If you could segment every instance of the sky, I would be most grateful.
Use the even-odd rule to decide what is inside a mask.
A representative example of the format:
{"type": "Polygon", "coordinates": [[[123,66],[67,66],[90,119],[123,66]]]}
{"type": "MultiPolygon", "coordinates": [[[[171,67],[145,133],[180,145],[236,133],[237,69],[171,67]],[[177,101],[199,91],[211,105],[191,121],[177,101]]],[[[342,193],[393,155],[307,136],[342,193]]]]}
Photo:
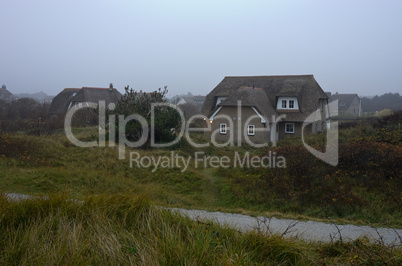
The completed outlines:
{"type": "Polygon", "coordinates": [[[111,82],[122,93],[126,84],[135,90],[151,91],[168,85],[169,97],[190,92],[195,95],[208,93],[226,76],[286,75],[312,74],[325,92],[356,93],[362,96],[380,95],[389,92],[402,94],[402,1],[340,0],[305,0],[299,1],[275,0],[213,0],[133,0],[129,1],[79,0],[58,1],[30,0],[0,0],[0,85],[5,84],[12,93],[32,93],[41,91],[54,96],[64,88],[97,87],[108,87],[111,82]]]}

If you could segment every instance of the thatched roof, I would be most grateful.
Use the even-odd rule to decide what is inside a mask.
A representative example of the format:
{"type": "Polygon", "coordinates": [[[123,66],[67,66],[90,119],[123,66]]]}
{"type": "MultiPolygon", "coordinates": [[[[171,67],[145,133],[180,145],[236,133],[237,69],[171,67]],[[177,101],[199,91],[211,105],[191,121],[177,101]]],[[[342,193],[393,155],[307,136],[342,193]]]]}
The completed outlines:
{"type": "Polygon", "coordinates": [[[277,114],[275,110],[273,109],[272,105],[268,104],[269,100],[266,93],[260,88],[245,87],[241,87],[241,88],[237,90],[232,93],[216,107],[223,106],[237,106],[239,101],[241,101],[241,106],[255,107],[260,113],[269,118],[273,115],[277,114]]]}
{"type": "Polygon", "coordinates": [[[350,106],[355,98],[359,99],[358,95],[356,94],[341,94],[335,93],[334,95],[333,93],[329,99],[329,102],[334,102],[332,101],[338,100],[338,109],[339,111],[343,111],[348,110],[350,106]]]}
{"type": "Polygon", "coordinates": [[[295,75],[293,76],[233,76],[225,77],[207,96],[202,109],[202,113],[209,116],[213,113],[216,107],[216,101],[218,97],[229,97],[220,104],[223,105],[227,101],[234,101],[237,103],[236,97],[241,97],[245,98],[245,103],[252,104],[260,110],[264,116],[270,116],[273,110],[275,112],[278,97],[285,96],[298,97],[300,112],[291,114],[287,113],[288,118],[293,117],[298,120],[303,120],[311,113],[316,110],[319,99],[328,99],[328,97],[316,81],[313,75],[295,75]],[[251,88],[260,88],[261,92],[247,92],[242,90],[246,87],[251,88]],[[248,98],[253,100],[246,100],[248,98]]]}
{"type": "Polygon", "coordinates": [[[5,85],[1,85],[3,86],[0,89],[0,100],[3,100],[7,102],[10,102],[15,99],[14,95],[9,91],[7,90],[5,85]]]}
{"type": "Polygon", "coordinates": [[[105,101],[106,105],[106,106],[110,103],[116,103],[120,100],[122,96],[115,88],[111,89],[107,88],[99,88],[87,87],[83,87],[76,95],[73,99],[72,102],[89,102],[98,104],[100,100],[101,101],[105,101]]]}
{"type": "Polygon", "coordinates": [[[68,111],[68,107],[76,102],[85,102],[98,104],[100,100],[101,101],[105,101],[106,106],[110,103],[117,103],[121,99],[122,95],[114,88],[104,88],[86,87],[80,88],[66,88],[55,97],[53,99],[49,109],[49,114],[63,114],[68,111]]]}
{"type": "Polygon", "coordinates": [[[49,113],[52,114],[63,114],[68,111],[67,110],[73,98],[77,93],[80,89],[78,88],[67,88],[54,97],[49,108],[49,113]]]}
{"type": "Polygon", "coordinates": [[[205,96],[197,95],[195,96],[183,96],[181,97],[179,102],[185,102],[187,104],[193,105],[199,107],[197,108],[201,108],[205,100],[205,96]]]}

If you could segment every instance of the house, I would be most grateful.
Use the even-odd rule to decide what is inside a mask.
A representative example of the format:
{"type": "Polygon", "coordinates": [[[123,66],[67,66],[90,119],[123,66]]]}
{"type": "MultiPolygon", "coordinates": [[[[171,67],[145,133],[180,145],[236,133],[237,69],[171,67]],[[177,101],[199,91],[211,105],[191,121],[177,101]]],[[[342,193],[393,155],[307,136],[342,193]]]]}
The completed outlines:
{"type": "Polygon", "coordinates": [[[199,114],[203,105],[205,100],[205,96],[198,95],[196,96],[181,96],[176,105],[181,108],[186,117],[190,117],[194,115],[199,114]]]}
{"type": "Polygon", "coordinates": [[[65,114],[73,107],[79,109],[80,107],[84,107],[88,106],[88,103],[93,103],[97,104],[101,101],[105,101],[106,107],[110,103],[116,103],[120,100],[122,96],[120,92],[115,89],[111,83],[109,88],[88,87],[76,88],[66,88],[57,95],[53,99],[49,108],[49,114],[54,118],[64,118],[65,114]]]}
{"type": "Polygon", "coordinates": [[[181,105],[188,104],[193,105],[199,107],[199,109],[201,109],[203,104],[205,101],[205,96],[197,95],[195,96],[182,96],[177,103],[177,105],[181,105]]]}
{"type": "Polygon", "coordinates": [[[328,97],[315,80],[313,75],[288,75],[286,76],[232,76],[226,77],[207,95],[201,112],[206,116],[205,121],[211,125],[211,131],[206,135],[218,141],[227,142],[232,138],[237,142],[245,143],[246,137],[254,144],[265,144],[289,137],[300,136],[302,132],[302,126],[305,120],[311,115],[316,116],[313,122],[302,133],[316,133],[326,129],[326,122],[329,118],[328,97]]]}
{"type": "Polygon", "coordinates": [[[0,90],[0,100],[2,100],[6,102],[10,102],[16,99],[12,93],[6,89],[6,85],[3,84],[0,90]]]}
{"type": "Polygon", "coordinates": [[[339,116],[346,117],[360,117],[362,114],[361,100],[358,96],[357,94],[339,94],[337,93],[333,94],[326,92],[329,97],[329,102],[333,102],[338,99],[338,112],[339,116]]]}

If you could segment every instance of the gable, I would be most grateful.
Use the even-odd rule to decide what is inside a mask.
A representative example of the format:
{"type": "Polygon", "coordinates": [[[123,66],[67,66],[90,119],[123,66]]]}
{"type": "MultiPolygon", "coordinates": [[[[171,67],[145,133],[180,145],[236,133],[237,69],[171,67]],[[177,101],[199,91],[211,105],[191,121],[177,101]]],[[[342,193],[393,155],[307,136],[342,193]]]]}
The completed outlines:
{"type": "Polygon", "coordinates": [[[337,94],[337,93],[330,96],[329,100],[331,102],[338,100],[338,107],[340,111],[343,111],[349,109],[353,102],[358,102],[359,98],[357,95],[358,94],[337,94]]]}

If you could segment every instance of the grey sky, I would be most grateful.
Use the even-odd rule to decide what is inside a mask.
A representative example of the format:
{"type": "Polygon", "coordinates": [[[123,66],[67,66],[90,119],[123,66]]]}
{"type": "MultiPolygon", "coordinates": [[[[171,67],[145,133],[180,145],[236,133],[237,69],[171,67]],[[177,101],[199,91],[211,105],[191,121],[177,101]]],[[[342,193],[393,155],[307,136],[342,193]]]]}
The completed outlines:
{"type": "Polygon", "coordinates": [[[66,87],[98,86],[105,87],[111,82],[122,92],[125,85],[148,91],[167,85],[171,96],[189,91],[195,94],[207,94],[226,76],[240,75],[313,74],[318,82],[325,91],[348,93],[356,92],[360,95],[374,95],[389,92],[402,92],[402,1],[321,1],[267,1],[175,0],[89,1],[0,0],[0,85],[4,83],[12,93],[43,91],[53,96],[66,87]]]}

